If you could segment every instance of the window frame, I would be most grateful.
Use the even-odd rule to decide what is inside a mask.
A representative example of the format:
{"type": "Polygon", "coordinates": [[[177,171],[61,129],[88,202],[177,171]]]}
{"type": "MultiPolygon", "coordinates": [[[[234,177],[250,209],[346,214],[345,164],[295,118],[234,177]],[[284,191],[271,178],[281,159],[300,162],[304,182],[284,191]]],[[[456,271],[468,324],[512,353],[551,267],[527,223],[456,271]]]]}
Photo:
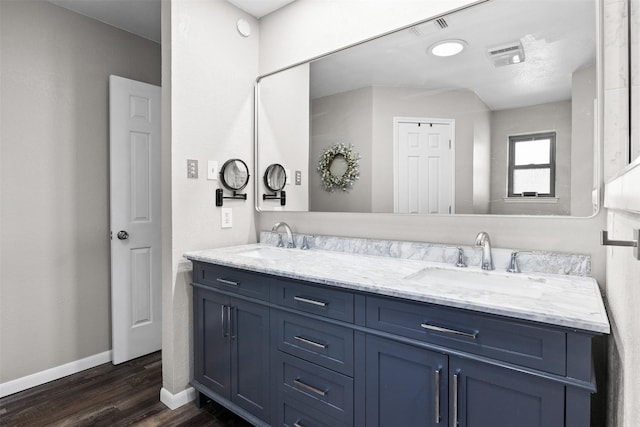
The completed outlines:
{"type": "Polygon", "coordinates": [[[556,138],[557,136],[555,131],[548,132],[533,133],[518,135],[513,135],[509,136],[508,155],[508,178],[507,176],[508,186],[507,197],[512,198],[521,198],[526,197],[521,193],[513,193],[514,171],[518,170],[535,169],[550,169],[550,193],[538,193],[537,197],[555,197],[556,175],[556,138]],[[550,140],[550,152],[549,159],[550,163],[542,163],[523,165],[515,165],[515,147],[518,142],[534,141],[539,140],[546,140],[550,140]]]}

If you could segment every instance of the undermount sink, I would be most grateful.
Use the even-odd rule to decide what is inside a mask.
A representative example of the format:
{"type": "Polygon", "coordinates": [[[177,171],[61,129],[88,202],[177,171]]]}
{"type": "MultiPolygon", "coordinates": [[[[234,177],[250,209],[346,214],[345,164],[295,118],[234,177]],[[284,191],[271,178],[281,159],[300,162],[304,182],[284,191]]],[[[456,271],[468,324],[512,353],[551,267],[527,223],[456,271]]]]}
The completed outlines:
{"type": "Polygon", "coordinates": [[[256,259],[269,260],[280,260],[302,255],[304,251],[293,249],[288,248],[270,247],[263,247],[247,250],[247,251],[238,253],[237,255],[256,259]]]}
{"type": "Polygon", "coordinates": [[[448,269],[434,266],[425,268],[405,277],[405,280],[427,284],[444,280],[451,282],[458,282],[473,283],[484,287],[499,286],[521,286],[522,284],[533,283],[542,284],[546,283],[547,278],[531,276],[526,274],[479,270],[457,269],[448,269]]]}

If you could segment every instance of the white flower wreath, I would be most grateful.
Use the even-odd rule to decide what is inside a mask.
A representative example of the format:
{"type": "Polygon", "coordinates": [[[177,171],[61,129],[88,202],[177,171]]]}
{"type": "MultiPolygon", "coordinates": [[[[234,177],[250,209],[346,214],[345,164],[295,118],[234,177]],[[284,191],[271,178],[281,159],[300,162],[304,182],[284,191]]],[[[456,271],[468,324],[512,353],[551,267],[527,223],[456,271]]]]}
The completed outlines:
{"type": "Polygon", "coordinates": [[[332,192],[337,190],[348,191],[359,177],[359,161],[360,157],[358,153],[353,153],[353,146],[342,143],[336,143],[324,151],[320,158],[317,170],[320,174],[323,188],[325,191],[332,192]],[[339,156],[343,157],[346,163],[346,171],[340,176],[333,175],[330,169],[332,162],[339,156]]]}

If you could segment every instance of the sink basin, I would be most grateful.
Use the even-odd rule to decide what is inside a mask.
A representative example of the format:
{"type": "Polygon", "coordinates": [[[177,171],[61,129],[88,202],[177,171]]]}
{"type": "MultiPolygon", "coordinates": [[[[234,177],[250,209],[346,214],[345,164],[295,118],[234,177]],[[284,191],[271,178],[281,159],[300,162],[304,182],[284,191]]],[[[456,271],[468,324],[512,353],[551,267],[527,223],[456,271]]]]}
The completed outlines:
{"type": "Polygon", "coordinates": [[[507,286],[521,286],[524,284],[545,284],[547,279],[543,277],[530,276],[525,274],[478,270],[458,269],[449,269],[437,267],[427,267],[417,272],[405,277],[405,280],[426,284],[437,283],[444,281],[451,282],[474,284],[485,288],[507,286]]]}
{"type": "Polygon", "coordinates": [[[238,253],[237,255],[256,259],[267,260],[279,260],[286,259],[297,256],[302,255],[304,251],[293,249],[289,249],[274,247],[261,247],[238,253]]]}

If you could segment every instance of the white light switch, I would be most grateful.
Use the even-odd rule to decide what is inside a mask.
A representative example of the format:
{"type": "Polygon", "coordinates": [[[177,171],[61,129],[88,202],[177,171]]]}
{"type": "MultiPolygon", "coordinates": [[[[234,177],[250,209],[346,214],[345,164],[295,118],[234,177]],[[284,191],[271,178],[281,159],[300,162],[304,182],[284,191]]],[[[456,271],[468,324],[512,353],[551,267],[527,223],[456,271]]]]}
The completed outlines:
{"type": "Polygon", "coordinates": [[[208,162],[207,177],[208,180],[217,180],[218,174],[218,162],[216,161],[209,160],[208,162]]]}
{"type": "Polygon", "coordinates": [[[222,208],[221,211],[221,228],[232,228],[232,208],[222,208]]]}

